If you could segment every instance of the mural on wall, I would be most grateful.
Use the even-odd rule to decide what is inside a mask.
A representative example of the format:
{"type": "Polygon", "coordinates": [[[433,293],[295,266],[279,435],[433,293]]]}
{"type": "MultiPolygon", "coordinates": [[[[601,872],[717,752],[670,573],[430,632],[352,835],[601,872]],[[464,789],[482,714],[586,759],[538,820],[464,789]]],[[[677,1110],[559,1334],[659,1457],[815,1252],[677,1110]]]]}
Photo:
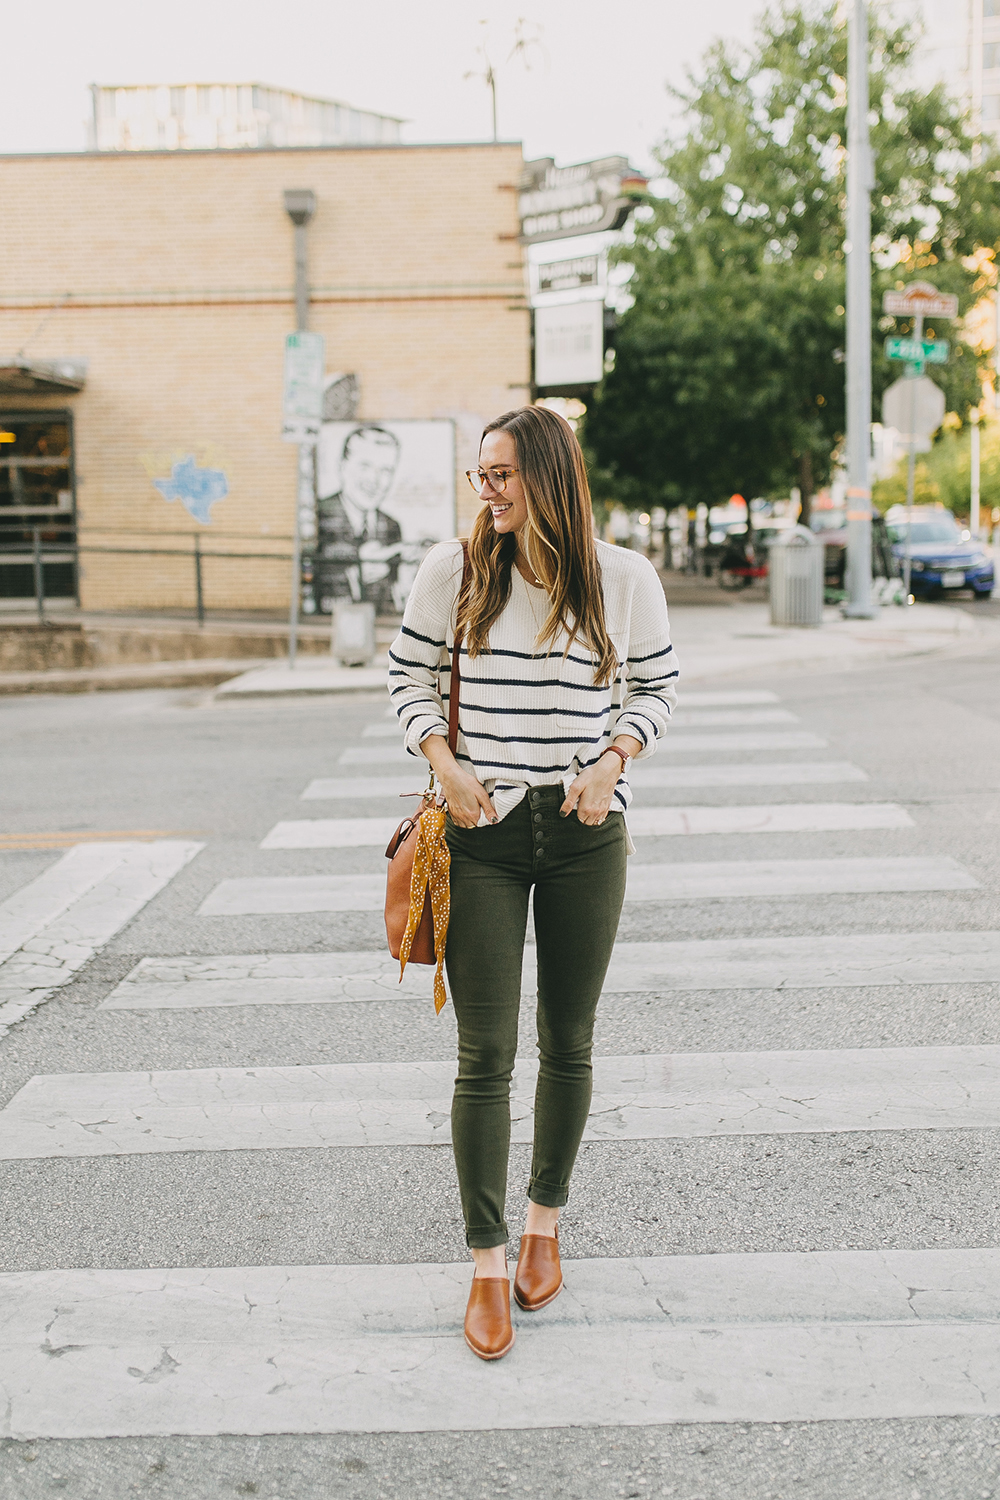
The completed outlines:
{"type": "Polygon", "coordinates": [[[211,524],[211,507],[229,494],[229,484],[221,456],[214,448],[204,447],[192,452],[178,451],[140,455],[139,461],[154,487],[167,502],[181,501],[188,513],[201,524],[211,524]]]}
{"type": "Polygon", "coordinates": [[[305,613],[329,613],[336,598],[373,602],[377,614],[400,614],[423,556],[436,542],[455,536],[455,437],[451,420],[331,421],[323,422],[316,457],[318,535],[314,554],[304,559],[302,608],[305,613]]]}

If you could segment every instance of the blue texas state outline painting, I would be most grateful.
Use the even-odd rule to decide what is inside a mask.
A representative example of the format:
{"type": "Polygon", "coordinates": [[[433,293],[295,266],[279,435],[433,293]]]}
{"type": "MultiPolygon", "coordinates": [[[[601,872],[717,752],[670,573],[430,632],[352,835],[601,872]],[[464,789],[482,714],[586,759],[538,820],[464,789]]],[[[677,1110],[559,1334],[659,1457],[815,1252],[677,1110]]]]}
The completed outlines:
{"type": "Polygon", "coordinates": [[[230,490],[224,470],[198,466],[193,454],[189,454],[172,464],[170,477],[151,480],[154,486],[169,503],[179,499],[193,518],[204,524],[210,523],[210,511],[212,505],[226,496],[230,490]]]}

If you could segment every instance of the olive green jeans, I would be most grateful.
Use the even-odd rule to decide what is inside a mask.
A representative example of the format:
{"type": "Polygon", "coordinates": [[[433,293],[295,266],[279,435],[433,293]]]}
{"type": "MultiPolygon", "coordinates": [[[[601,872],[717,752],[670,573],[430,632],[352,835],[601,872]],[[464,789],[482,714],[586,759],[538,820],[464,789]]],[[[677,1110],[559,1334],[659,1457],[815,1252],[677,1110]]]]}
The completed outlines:
{"type": "Polygon", "coordinates": [[[445,962],[458,1026],[459,1064],[452,1109],[452,1134],[468,1245],[479,1249],[505,1244],[509,1235],[504,1216],[510,1136],[509,1087],[516,1054],[522,965],[529,897],[532,888],[538,976],[537,1024],[539,1069],[535,1099],[533,1156],[528,1198],[553,1208],[567,1203],[570,1178],[586,1122],[592,1094],[591,1048],[596,1010],[616,935],[625,889],[626,844],[623,816],[610,813],[602,827],[580,824],[575,812],[561,819],[562,786],[534,787],[506,818],[491,827],[460,829],[449,821],[446,836],[451,855],[451,910],[445,962]]]}

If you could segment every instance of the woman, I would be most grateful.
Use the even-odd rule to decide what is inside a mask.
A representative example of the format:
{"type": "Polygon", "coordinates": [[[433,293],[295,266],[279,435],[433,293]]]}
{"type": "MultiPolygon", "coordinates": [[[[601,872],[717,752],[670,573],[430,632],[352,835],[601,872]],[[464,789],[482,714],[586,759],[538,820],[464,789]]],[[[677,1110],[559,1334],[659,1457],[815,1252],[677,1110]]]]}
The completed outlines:
{"type": "Polygon", "coordinates": [[[445,957],[459,1035],[459,1066],[452,1111],[452,1133],[467,1239],[476,1265],[464,1330],[469,1347],[483,1359],[499,1359],[512,1347],[504,1213],[510,1131],[509,1084],[515,1060],[522,964],[530,890],[537,948],[539,1069],[535,1100],[533,1161],[514,1292],[521,1308],[536,1311],[562,1289],[557,1224],[590,1106],[592,1037],[596,1008],[615,939],[625,888],[629,759],[650,754],[671,717],[676,676],[662,588],[649,561],[633,552],[595,542],[583,453],[568,423],[547,408],[525,407],[500,417],[483,432],[479,469],[468,476],[484,502],[469,539],[469,573],[464,589],[462,544],[443,542],[429,552],[412,587],[400,633],[391,647],[390,694],[404,728],[406,747],[429,760],[448,804],[447,840],[451,857],[451,916],[445,957]],[[446,720],[450,653],[457,628],[462,638],[457,757],[448,749],[446,720]]]}

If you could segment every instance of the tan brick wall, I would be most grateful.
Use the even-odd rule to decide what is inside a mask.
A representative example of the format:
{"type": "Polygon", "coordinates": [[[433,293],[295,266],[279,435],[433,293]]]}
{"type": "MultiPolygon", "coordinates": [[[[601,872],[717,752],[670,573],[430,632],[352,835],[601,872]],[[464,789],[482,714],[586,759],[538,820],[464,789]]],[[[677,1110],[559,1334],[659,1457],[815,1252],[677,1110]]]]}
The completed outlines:
{"type": "MultiPolygon", "coordinates": [[[[328,369],[357,372],[361,382],[361,416],[374,419],[447,417],[457,424],[459,530],[465,530],[478,506],[460,472],[474,463],[482,422],[528,398],[529,335],[513,185],[521,168],[520,150],[510,146],[0,157],[0,201],[4,203],[5,253],[0,263],[0,355],[22,347],[34,357],[80,356],[90,360],[85,390],[72,398],[0,398],[0,409],[69,406],[74,412],[81,544],[191,548],[197,532],[206,551],[227,549],[225,534],[241,536],[240,548],[287,550],[293,513],[297,451],[279,438],[283,337],[294,325],[292,228],[281,202],[285,187],[312,187],[319,207],[309,230],[311,327],[326,335],[328,369]],[[226,472],[230,491],[204,527],[152,488],[151,476],[188,452],[226,472]]],[[[122,558],[85,554],[82,599],[88,609],[188,606],[194,601],[190,558],[122,558]]],[[[218,560],[204,564],[209,606],[281,608],[287,601],[290,570],[286,562],[218,560]]]]}

